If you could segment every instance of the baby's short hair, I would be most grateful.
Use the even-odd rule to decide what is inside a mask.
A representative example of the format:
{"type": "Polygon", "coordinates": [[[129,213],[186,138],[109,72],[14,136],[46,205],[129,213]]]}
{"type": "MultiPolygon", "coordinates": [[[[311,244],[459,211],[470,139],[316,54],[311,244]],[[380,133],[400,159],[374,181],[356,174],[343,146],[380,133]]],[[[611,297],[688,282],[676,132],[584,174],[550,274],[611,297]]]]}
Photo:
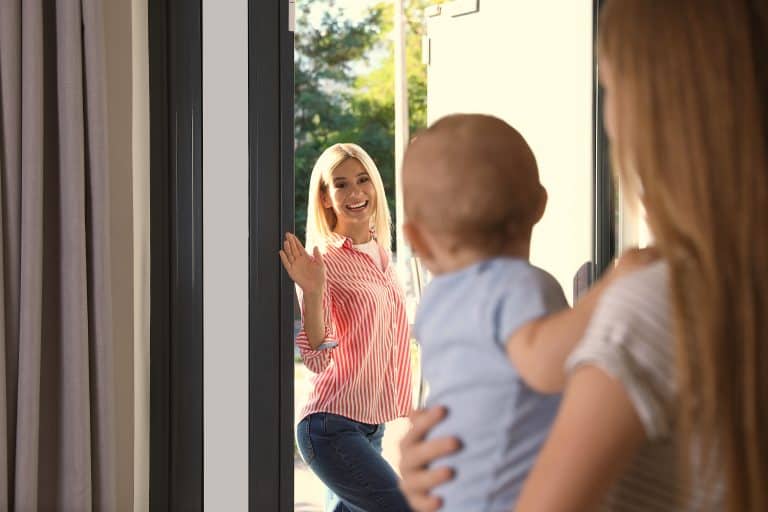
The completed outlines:
{"type": "Polygon", "coordinates": [[[404,208],[406,216],[435,234],[449,236],[458,244],[480,246],[493,250],[496,245],[530,236],[531,229],[539,218],[545,192],[539,181],[536,161],[532,151],[522,136],[506,122],[492,116],[473,114],[458,114],[442,118],[414,138],[406,152],[403,164],[403,182],[404,208]]]}

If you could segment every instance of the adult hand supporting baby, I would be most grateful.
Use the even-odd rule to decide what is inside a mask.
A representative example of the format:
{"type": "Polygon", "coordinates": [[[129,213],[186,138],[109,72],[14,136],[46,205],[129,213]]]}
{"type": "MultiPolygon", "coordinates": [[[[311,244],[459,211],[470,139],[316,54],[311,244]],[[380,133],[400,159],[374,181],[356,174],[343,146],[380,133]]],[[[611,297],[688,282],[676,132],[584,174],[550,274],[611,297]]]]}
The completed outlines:
{"type": "Polygon", "coordinates": [[[446,437],[429,440],[424,439],[432,428],[445,418],[446,412],[444,407],[437,406],[429,409],[415,411],[410,414],[411,427],[400,443],[400,453],[401,457],[399,467],[402,479],[400,486],[414,512],[432,512],[437,510],[441,507],[442,503],[439,497],[430,495],[430,491],[436,486],[453,478],[453,469],[446,467],[427,468],[429,464],[442,457],[457,451],[461,447],[458,439],[451,437],[446,437]]]}

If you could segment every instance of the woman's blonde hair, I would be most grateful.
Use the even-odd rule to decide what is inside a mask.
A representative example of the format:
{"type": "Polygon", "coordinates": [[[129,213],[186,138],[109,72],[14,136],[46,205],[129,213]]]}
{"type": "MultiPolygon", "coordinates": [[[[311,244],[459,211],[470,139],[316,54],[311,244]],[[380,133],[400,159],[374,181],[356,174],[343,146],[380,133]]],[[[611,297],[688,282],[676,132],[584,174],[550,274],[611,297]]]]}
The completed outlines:
{"type": "Polygon", "coordinates": [[[376,193],[376,209],[371,218],[371,227],[374,231],[377,241],[388,254],[391,252],[391,217],[382,180],[379,171],[371,157],[358,145],[351,143],[337,143],[325,150],[318,159],[312,171],[308,193],[308,199],[306,233],[306,249],[311,252],[314,247],[325,250],[326,241],[335,228],[337,220],[334,211],[330,208],[324,208],[321,195],[327,193],[333,170],[348,159],[354,158],[363,166],[372,182],[376,193]]]}
{"type": "Polygon", "coordinates": [[[768,128],[765,121],[768,104],[766,41],[768,14],[765,1],[731,0],[608,0],[601,15],[599,52],[610,70],[617,122],[614,144],[614,165],[625,183],[636,183],[641,187],[651,229],[670,267],[680,400],[679,421],[684,447],[684,474],[697,490],[717,488],[718,479],[724,482],[727,511],[768,511],[768,264],[768,128]]]}

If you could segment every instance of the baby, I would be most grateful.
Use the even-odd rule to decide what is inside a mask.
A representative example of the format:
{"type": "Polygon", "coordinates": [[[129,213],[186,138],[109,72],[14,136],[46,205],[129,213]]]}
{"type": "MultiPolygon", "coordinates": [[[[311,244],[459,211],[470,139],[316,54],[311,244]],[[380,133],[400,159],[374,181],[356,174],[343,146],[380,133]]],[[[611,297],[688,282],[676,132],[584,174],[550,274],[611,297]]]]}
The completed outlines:
{"type": "Polygon", "coordinates": [[[446,511],[512,511],[518,495],[555,418],[564,379],[563,364],[585,326],[602,283],[571,310],[558,283],[551,275],[529,263],[531,231],[544,212],[548,195],[539,180],[535,157],[518,131],[497,118],[481,115],[454,115],[441,119],[416,137],[407,150],[403,164],[404,232],[415,253],[434,276],[422,295],[413,332],[423,348],[423,374],[429,387],[427,405],[445,405],[449,416],[431,432],[430,437],[459,436],[463,449],[439,462],[455,469],[455,478],[436,489],[446,511]]]}

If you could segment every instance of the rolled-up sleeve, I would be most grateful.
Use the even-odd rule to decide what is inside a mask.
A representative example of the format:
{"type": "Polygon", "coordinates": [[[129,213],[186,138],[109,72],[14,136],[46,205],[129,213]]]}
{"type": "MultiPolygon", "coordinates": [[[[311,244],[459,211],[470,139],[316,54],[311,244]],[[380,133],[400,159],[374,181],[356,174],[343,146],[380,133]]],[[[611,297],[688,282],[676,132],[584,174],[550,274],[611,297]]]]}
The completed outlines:
{"type": "MultiPolygon", "coordinates": [[[[315,373],[320,373],[329,365],[333,348],[317,350],[313,349],[310,344],[305,330],[304,319],[305,304],[302,289],[297,286],[296,291],[301,309],[301,328],[296,337],[295,343],[299,349],[303,362],[308,369],[315,373]]],[[[324,328],[323,343],[332,342],[338,342],[333,312],[333,303],[331,299],[331,294],[327,283],[323,293],[323,298],[322,303],[324,328]]]]}

